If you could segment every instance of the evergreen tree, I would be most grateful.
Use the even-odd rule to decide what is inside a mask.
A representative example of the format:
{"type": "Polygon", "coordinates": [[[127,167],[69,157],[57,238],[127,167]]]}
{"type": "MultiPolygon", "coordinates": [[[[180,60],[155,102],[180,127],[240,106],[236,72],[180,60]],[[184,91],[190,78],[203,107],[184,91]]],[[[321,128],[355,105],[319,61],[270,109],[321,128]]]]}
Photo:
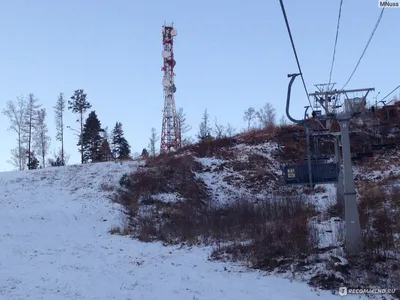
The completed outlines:
{"type": "Polygon", "coordinates": [[[83,89],[77,89],[79,90],[75,90],[74,94],[68,102],[68,109],[72,111],[73,113],[78,114],[78,118],[77,121],[80,125],[80,140],[76,146],[80,146],[81,159],[81,163],[84,163],[84,149],[82,141],[83,137],[83,118],[86,111],[91,108],[91,104],[87,101],[86,96],[87,98],[87,94],[85,94],[83,89]]]}
{"type": "Polygon", "coordinates": [[[28,158],[28,162],[27,166],[29,170],[39,169],[39,161],[36,157],[34,151],[31,152],[27,152],[28,158]]]}
{"type": "Polygon", "coordinates": [[[110,141],[111,136],[109,132],[108,126],[107,126],[102,130],[104,130],[102,133],[102,139],[103,139],[100,151],[101,159],[101,161],[109,161],[113,159],[113,155],[111,149],[111,139],[110,141]]]}
{"type": "Polygon", "coordinates": [[[109,141],[105,138],[104,137],[100,148],[100,161],[109,161],[113,159],[112,153],[109,142],[107,142],[109,141]]]}
{"type": "Polygon", "coordinates": [[[117,122],[113,130],[112,135],[112,151],[115,159],[124,159],[129,158],[131,152],[129,142],[125,139],[124,135],[121,122],[117,122]]]}
{"type": "Polygon", "coordinates": [[[102,137],[100,133],[104,131],[101,128],[101,124],[95,112],[96,111],[91,111],[84,125],[82,135],[82,143],[81,147],[83,148],[83,162],[85,163],[90,161],[93,162],[99,161],[101,159],[100,154],[100,149],[103,141],[102,137]]]}
{"type": "Polygon", "coordinates": [[[149,153],[147,149],[145,148],[143,148],[141,155],[142,158],[148,158],[149,157],[149,153]]]}

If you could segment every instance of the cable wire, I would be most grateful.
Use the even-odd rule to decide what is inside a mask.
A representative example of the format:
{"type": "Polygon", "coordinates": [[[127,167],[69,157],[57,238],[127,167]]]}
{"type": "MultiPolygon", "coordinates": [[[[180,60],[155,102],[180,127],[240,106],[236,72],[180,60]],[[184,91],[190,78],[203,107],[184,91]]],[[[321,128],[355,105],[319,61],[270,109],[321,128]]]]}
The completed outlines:
{"type": "Polygon", "coordinates": [[[381,12],[375,25],[373,30],[365,47],[354,69],[346,83],[343,87],[342,89],[344,89],[348,84],[352,78],[358,67],[369,46],[370,43],[378,27],[383,15],[385,8],[382,8],[381,12]]]}
{"type": "MultiPolygon", "coordinates": [[[[379,101],[383,101],[387,98],[398,89],[400,88],[400,85],[399,85],[388,94],[379,101]]],[[[391,100],[389,103],[386,104],[386,105],[394,101],[396,99],[391,100]]]]}
{"type": "Polygon", "coordinates": [[[307,96],[308,101],[311,107],[313,107],[311,102],[310,99],[309,95],[305,82],[301,68],[299,60],[296,49],[294,43],[293,38],[289,24],[285,9],[283,2],[283,0],[279,0],[285,22],[287,28],[291,43],[292,47],[296,60],[299,72],[302,80],[303,86],[307,96]]]}
{"type": "Polygon", "coordinates": [[[338,17],[337,22],[335,39],[333,52],[333,56],[332,60],[331,65],[329,76],[329,79],[328,88],[331,82],[332,76],[332,75],[335,59],[337,43],[338,39],[339,31],[339,27],[340,23],[341,15],[343,0],[341,0],[340,3],[338,17]]]}

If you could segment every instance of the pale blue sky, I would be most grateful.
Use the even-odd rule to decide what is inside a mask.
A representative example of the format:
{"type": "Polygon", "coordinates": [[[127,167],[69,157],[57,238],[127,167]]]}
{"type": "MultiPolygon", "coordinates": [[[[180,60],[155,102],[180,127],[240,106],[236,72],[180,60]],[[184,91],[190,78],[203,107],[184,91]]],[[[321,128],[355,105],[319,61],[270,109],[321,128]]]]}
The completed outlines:
{"type": "MultiPolygon", "coordinates": [[[[178,34],[175,40],[177,107],[183,107],[195,134],[205,107],[213,118],[217,117],[221,123],[231,123],[239,130],[244,127],[243,112],[248,106],[261,107],[267,100],[275,106],[279,115],[284,113],[288,73],[298,72],[278,1],[274,0],[187,1],[83,0],[54,1],[46,0],[2,1],[0,9],[1,62],[0,66],[0,106],[4,107],[6,101],[20,95],[35,94],[48,112],[48,123],[52,140],[52,149],[60,146],[55,140],[53,107],[60,91],[70,98],[75,89],[83,88],[104,126],[113,127],[116,121],[122,121],[126,136],[136,153],[147,146],[151,127],[155,127],[160,134],[163,103],[162,83],[161,28],[165,21],[173,21],[178,34]]],[[[285,4],[308,89],[313,92],[314,84],[327,82],[333,49],[339,0],[304,0],[286,0],[285,4]]],[[[379,28],[358,70],[347,88],[374,87],[384,95],[399,84],[399,43],[398,38],[400,9],[386,9],[379,28]]],[[[333,78],[340,88],[346,82],[366,43],[380,12],[377,0],[344,0],[340,32],[333,78]]],[[[11,148],[15,147],[15,134],[7,132],[8,120],[0,115],[3,145],[0,151],[0,170],[13,169],[7,162],[11,148]]],[[[307,101],[299,78],[293,92],[293,115],[300,118],[307,101]]],[[[72,155],[70,163],[79,162],[75,136],[68,130],[65,137],[66,151],[72,155]]],[[[74,116],[67,111],[66,124],[77,127],[74,116]]]]}

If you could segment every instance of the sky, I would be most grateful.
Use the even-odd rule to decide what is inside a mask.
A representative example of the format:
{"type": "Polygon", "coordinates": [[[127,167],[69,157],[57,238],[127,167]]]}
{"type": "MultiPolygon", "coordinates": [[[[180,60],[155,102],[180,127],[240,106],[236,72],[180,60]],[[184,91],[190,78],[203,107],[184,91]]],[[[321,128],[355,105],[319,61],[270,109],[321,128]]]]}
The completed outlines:
{"type": "MultiPolygon", "coordinates": [[[[284,114],[288,81],[287,74],[298,71],[278,0],[226,1],[189,1],[79,0],[58,1],[42,0],[2,1],[0,12],[0,35],[3,42],[0,51],[1,62],[0,75],[0,107],[4,108],[7,101],[33,93],[48,113],[47,121],[52,142],[51,152],[61,146],[55,138],[54,106],[60,91],[69,99],[76,89],[84,89],[88,99],[104,127],[112,128],[117,121],[122,122],[125,135],[135,153],[148,146],[152,126],[161,134],[163,101],[162,76],[162,25],[173,22],[178,34],[174,40],[176,93],[175,98],[177,108],[182,107],[192,128],[190,135],[196,135],[203,112],[207,109],[212,120],[222,124],[230,123],[239,131],[244,128],[243,111],[250,106],[260,109],[267,101],[275,107],[278,117],[284,114]]],[[[303,1],[285,0],[285,5],[308,92],[316,91],[314,85],[328,82],[333,50],[338,12],[340,0],[323,1],[309,0],[303,1]]],[[[372,98],[379,92],[378,100],[399,84],[398,70],[399,62],[398,20],[400,16],[400,9],[387,8],[373,39],[360,65],[347,88],[375,88],[372,98]]],[[[381,10],[375,0],[344,0],[335,62],[332,79],[340,89],[349,77],[367,42],[381,10]]],[[[7,130],[9,123],[5,116],[0,115],[0,123],[3,145],[0,149],[0,171],[13,170],[13,166],[9,164],[10,150],[16,146],[16,134],[7,130]]],[[[308,101],[299,77],[293,86],[291,112],[294,117],[301,118],[308,101]]],[[[80,158],[74,131],[65,130],[65,151],[71,155],[69,163],[78,163],[80,158]]],[[[77,129],[76,117],[67,110],[65,124],[77,129]]]]}

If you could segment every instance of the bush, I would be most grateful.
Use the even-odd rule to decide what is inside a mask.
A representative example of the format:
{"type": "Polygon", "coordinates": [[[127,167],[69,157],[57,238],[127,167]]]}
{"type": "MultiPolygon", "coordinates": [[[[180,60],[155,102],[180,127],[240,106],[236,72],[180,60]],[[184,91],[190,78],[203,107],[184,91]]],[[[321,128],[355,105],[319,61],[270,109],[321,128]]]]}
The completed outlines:
{"type": "Polygon", "coordinates": [[[219,259],[228,252],[236,253],[237,259],[247,260],[253,267],[267,269],[277,267],[279,260],[285,257],[287,261],[296,259],[314,252],[317,247],[317,241],[314,233],[308,222],[308,218],[315,215],[314,207],[305,203],[301,196],[278,199],[269,199],[256,203],[251,199],[241,198],[223,206],[219,206],[208,203],[207,205],[199,205],[194,201],[187,200],[179,203],[166,203],[158,202],[156,206],[142,214],[133,213],[131,227],[128,231],[133,232],[136,237],[143,241],[151,241],[158,240],[168,243],[186,243],[190,244],[201,243],[215,244],[220,245],[213,251],[212,258],[219,259]],[[220,246],[228,242],[228,246],[220,246]]]}

